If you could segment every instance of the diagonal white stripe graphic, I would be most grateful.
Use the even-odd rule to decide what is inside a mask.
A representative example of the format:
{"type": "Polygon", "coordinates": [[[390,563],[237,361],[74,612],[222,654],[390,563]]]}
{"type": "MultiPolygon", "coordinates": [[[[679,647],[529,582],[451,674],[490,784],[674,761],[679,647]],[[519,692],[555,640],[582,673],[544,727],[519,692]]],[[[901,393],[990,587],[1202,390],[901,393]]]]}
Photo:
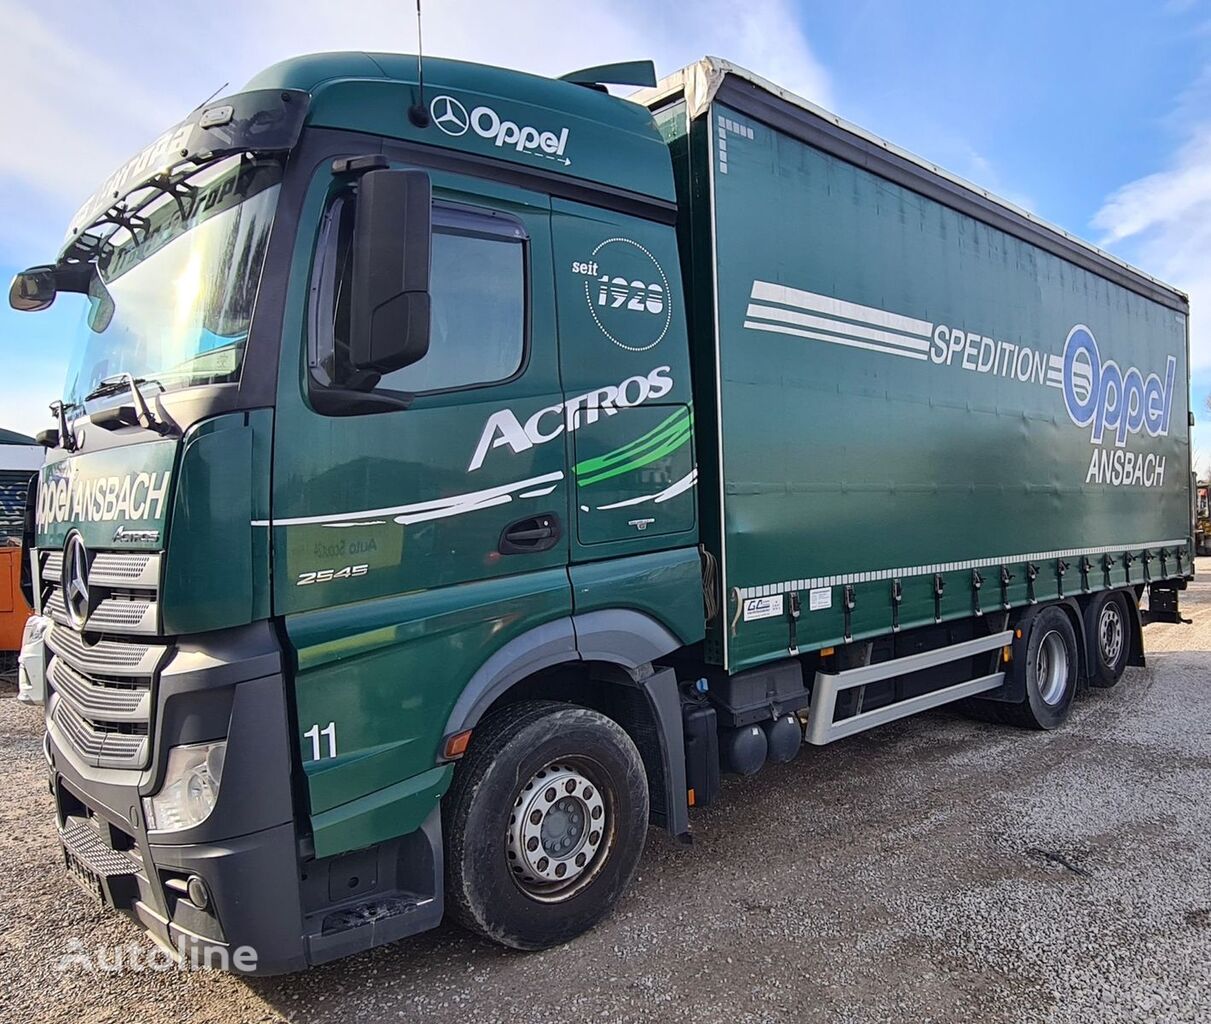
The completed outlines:
{"type": "Polygon", "coordinates": [[[754,281],[751,298],[755,300],[776,302],[835,317],[842,317],[904,332],[928,339],[932,334],[934,325],[926,321],[830,297],[764,281],[754,281]]]}
{"type": "Polygon", "coordinates": [[[924,353],[848,338],[837,337],[784,325],[745,320],[744,327],[750,329],[790,335],[852,347],[920,360],[924,360],[928,357],[924,353]]]}
{"type": "Polygon", "coordinates": [[[926,340],[864,326],[781,308],[750,303],[746,312],[746,317],[778,321],[838,334],[899,346],[922,352],[928,351],[929,344],[926,340]]]}
{"type": "Polygon", "coordinates": [[[610,510],[649,502],[662,503],[693,487],[697,479],[697,467],[687,475],[659,492],[628,499],[596,507],[599,511],[610,510]]]}
{"type": "Polygon", "coordinates": [[[560,470],[544,475],[486,489],[423,502],[378,509],[313,516],[253,521],[254,526],[324,525],[329,526],[343,526],[357,524],[362,520],[394,515],[396,522],[406,524],[457,515],[512,501],[514,493],[530,491],[562,480],[564,475],[560,470]]]}

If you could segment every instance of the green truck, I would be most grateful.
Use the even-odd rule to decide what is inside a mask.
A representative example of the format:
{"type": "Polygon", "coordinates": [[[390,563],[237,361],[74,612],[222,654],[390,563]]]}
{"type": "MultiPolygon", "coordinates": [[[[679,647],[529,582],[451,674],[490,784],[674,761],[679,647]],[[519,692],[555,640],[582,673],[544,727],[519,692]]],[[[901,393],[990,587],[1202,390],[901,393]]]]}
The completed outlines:
{"type": "Polygon", "coordinates": [[[917,711],[962,699],[1021,726],[1058,728],[1082,686],[1110,686],[1143,658],[1142,625],[1180,619],[1178,596],[1193,575],[1186,296],[744,70],[712,57],[658,83],[648,61],[590,69],[557,79],[439,59],[383,54],[339,53],[296,58],[263,71],[238,93],[204,104],[115,172],[75,216],[56,261],[18,274],[9,301],[34,312],[64,293],[83,308],[78,341],[28,518],[31,599],[50,627],[45,752],[67,869],[85,888],[181,957],[231,955],[236,970],[293,971],[429,929],[446,915],[506,945],[533,950],[568,940],[599,922],[629,885],[651,823],[689,842],[692,811],[718,796],[721,773],[745,774],[917,711]],[[643,87],[624,100],[605,84],[643,87]]]}

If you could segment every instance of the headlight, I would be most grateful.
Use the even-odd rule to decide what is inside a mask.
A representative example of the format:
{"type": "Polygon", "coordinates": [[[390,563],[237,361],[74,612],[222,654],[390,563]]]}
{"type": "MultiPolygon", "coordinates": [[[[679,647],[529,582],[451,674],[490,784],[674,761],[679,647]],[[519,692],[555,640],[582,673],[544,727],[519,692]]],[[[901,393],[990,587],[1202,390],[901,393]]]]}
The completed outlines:
{"type": "Polygon", "coordinates": [[[51,623],[51,619],[43,616],[32,615],[27,618],[23,631],[22,647],[31,646],[41,643],[51,623]]]}
{"type": "Polygon", "coordinates": [[[45,668],[46,656],[44,636],[50,624],[50,619],[35,615],[28,618],[24,627],[21,648],[18,657],[18,700],[24,703],[37,705],[46,703],[46,683],[45,668]]]}
{"type": "Polygon", "coordinates": [[[160,831],[176,831],[192,827],[204,821],[211,813],[217,800],[225,756],[226,741],[213,743],[174,747],[169,751],[166,776],[159,793],[142,801],[149,830],[160,831]]]}

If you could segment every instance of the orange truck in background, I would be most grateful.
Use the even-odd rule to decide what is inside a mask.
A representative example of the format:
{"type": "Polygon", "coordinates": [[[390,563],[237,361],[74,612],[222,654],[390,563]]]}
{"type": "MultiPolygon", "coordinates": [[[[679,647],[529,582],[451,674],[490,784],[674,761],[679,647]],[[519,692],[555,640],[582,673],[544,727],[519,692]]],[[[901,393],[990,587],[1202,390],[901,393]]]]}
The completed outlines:
{"type": "Polygon", "coordinates": [[[0,673],[7,672],[15,666],[15,659],[21,645],[24,626],[31,611],[25,601],[20,588],[21,547],[6,543],[5,547],[0,547],[0,673]]]}
{"type": "Polygon", "coordinates": [[[8,430],[0,429],[0,676],[15,671],[17,655],[21,647],[25,624],[31,613],[21,589],[23,523],[29,481],[43,461],[43,449],[34,439],[8,430]]]}

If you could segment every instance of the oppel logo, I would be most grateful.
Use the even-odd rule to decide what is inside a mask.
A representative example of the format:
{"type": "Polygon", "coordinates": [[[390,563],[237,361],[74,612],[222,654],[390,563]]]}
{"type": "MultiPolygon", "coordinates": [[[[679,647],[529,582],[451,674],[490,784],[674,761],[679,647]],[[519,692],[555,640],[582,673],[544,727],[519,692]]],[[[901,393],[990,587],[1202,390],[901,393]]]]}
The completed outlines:
{"type": "Polygon", "coordinates": [[[1113,360],[1102,361],[1096,340],[1088,327],[1078,324],[1068,333],[1063,354],[1063,389],[1065,405],[1071,420],[1078,426],[1092,426],[1090,439],[1092,444],[1099,445],[1108,429],[1113,434],[1117,448],[1125,446],[1128,436],[1144,429],[1151,437],[1164,436],[1169,430],[1176,369],[1176,357],[1168,356],[1164,382],[1155,372],[1146,376],[1134,365],[1124,370],[1113,360]]]}
{"type": "Polygon", "coordinates": [[[170,478],[170,471],[89,478],[59,476],[44,480],[40,486],[36,510],[36,525],[40,530],[58,523],[75,522],[110,522],[122,520],[162,519],[170,478]]]}
{"type": "Polygon", "coordinates": [[[459,138],[471,128],[480,137],[492,141],[496,147],[510,146],[520,153],[554,160],[568,166],[571,162],[564,154],[570,130],[565,126],[559,132],[545,131],[502,118],[493,108],[485,105],[477,106],[468,113],[466,107],[452,96],[443,94],[434,97],[430,105],[430,112],[434,122],[445,134],[459,138]]]}

